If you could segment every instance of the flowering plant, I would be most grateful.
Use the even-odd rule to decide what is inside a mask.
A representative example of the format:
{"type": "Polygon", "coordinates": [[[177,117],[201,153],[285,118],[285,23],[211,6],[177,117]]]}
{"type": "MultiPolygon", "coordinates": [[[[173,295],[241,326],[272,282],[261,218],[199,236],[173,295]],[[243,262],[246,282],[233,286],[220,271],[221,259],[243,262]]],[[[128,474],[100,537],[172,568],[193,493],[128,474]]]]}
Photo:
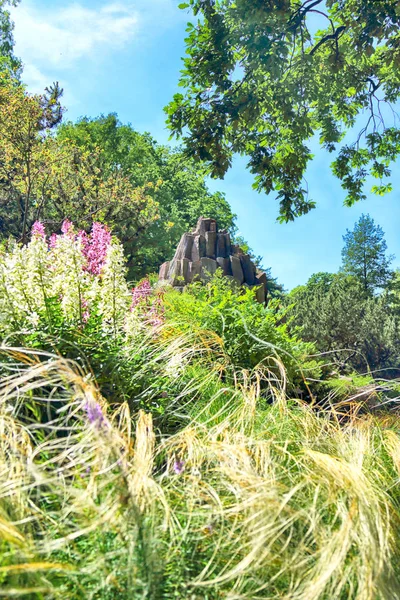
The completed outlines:
{"type": "Polygon", "coordinates": [[[161,292],[157,292],[155,299],[153,297],[153,291],[149,279],[145,277],[137,286],[132,289],[132,300],[130,308],[131,312],[136,311],[140,311],[147,323],[154,327],[160,327],[164,322],[164,309],[161,292]]]}
{"type": "Polygon", "coordinates": [[[127,315],[137,307],[143,323],[158,326],[162,320],[161,296],[153,303],[150,299],[152,292],[149,280],[145,280],[130,292],[127,284],[124,252],[121,243],[112,236],[108,226],[94,222],[90,233],[76,230],[72,223],[66,219],[62,225],[60,234],[53,234],[47,239],[44,225],[37,221],[32,228],[30,242],[24,246],[14,243],[10,250],[0,255],[0,328],[4,334],[14,331],[31,331],[37,328],[40,322],[47,323],[51,331],[52,311],[55,305],[64,322],[83,329],[92,317],[100,321],[102,331],[116,334],[124,329],[127,315]]]}

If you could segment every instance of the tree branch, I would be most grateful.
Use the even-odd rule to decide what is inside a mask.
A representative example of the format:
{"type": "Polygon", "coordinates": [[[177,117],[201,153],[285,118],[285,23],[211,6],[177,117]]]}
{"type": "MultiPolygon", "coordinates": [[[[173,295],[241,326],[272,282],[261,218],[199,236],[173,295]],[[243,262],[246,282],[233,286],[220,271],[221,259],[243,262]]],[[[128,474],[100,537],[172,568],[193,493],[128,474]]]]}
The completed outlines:
{"type": "Polygon", "coordinates": [[[330,40],[334,40],[337,41],[339,36],[346,28],[345,26],[339,26],[335,31],[333,34],[329,34],[323,37],[310,52],[310,56],[311,56],[325,43],[330,40]]]}

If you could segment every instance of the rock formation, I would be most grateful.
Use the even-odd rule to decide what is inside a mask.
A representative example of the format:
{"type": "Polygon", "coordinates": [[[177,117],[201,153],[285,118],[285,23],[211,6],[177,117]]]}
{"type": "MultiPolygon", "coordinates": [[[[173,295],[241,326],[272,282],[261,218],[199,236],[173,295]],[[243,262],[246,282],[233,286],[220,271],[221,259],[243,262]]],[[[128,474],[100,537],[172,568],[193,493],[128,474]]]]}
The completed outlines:
{"type": "Polygon", "coordinates": [[[265,273],[257,270],[249,255],[243,253],[239,246],[232,245],[229,233],[225,230],[218,231],[217,224],[214,219],[200,217],[195,230],[191,233],[185,233],[182,237],[172,260],[163,264],[160,268],[159,279],[168,281],[172,286],[181,287],[195,281],[208,281],[218,268],[222,269],[225,276],[240,286],[254,288],[257,300],[261,303],[265,303],[267,295],[267,278],[265,273]]]}

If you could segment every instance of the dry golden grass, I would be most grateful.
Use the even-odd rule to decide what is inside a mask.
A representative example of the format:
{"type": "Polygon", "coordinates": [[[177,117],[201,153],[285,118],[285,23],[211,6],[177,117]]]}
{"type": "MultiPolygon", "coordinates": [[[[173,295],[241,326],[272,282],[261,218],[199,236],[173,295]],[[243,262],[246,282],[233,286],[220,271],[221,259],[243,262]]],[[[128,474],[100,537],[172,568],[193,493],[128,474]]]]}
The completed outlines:
{"type": "MultiPolygon", "coordinates": [[[[286,399],[284,385],[260,369],[253,373],[237,372],[234,387],[221,387],[207,403],[199,407],[186,427],[166,438],[154,430],[151,414],[141,411],[132,417],[126,403],[111,411],[93,383],[75,364],[54,356],[10,349],[9,376],[4,378],[0,389],[0,597],[57,598],[199,598],[320,600],[389,600],[400,598],[398,575],[400,442],[398,418],[350,417],[344,422],[330,411],[318,414],[306,404],[286,399]],[[266,405],[262,390],[267,378],[270,383],[269,396],[275,402],[266,405]],[[34,419],[35,412],[48,415],[42,424],[34,419]]],[[[177,368],[172,357],[179,355],[179,364],[185,361],[184,344],[173,340],[175,346],[163,349],[165,369],[177,368]]],[[[185,394],[199,394],[194,381],[185,394]]]]}

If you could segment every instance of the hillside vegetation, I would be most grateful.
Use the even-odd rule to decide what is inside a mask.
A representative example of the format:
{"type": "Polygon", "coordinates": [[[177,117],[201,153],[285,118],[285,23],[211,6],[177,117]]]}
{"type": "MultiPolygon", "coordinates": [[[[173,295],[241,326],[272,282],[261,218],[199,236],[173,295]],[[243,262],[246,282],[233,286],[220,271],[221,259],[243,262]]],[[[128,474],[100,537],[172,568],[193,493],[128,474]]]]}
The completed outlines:
{"type": "MultiPolygon", "coordinates": [[[[122,246],[103,225],[95,224],[90,235],[75,230],[70,222],[63,223],[63,233],[46,238],[40,222],[34,225],[31,241],[24,247],[14,244],[1,254],[2,380],[0,391],[0,571],[2,596],[39,598],[301,598],[396,598],[398,589],[399,443],[397,417],[388,413],[362,415],[357,397],[349,398],[349,388],[331,397],[319,380],[325,364],[311,356],[314,347],[289,334],[282,315],[273,302],[267,309],[256,303],[251,293],[239,293],[218,275],[207,286],[193,284],[184,294],[143,281],[132,290],[127,287],[122,246]],[[301,391],[306,401],[295,399],[301,391]]],[[[386,390],[387,397],[397,395],[394,381],[386,390]]]]}

